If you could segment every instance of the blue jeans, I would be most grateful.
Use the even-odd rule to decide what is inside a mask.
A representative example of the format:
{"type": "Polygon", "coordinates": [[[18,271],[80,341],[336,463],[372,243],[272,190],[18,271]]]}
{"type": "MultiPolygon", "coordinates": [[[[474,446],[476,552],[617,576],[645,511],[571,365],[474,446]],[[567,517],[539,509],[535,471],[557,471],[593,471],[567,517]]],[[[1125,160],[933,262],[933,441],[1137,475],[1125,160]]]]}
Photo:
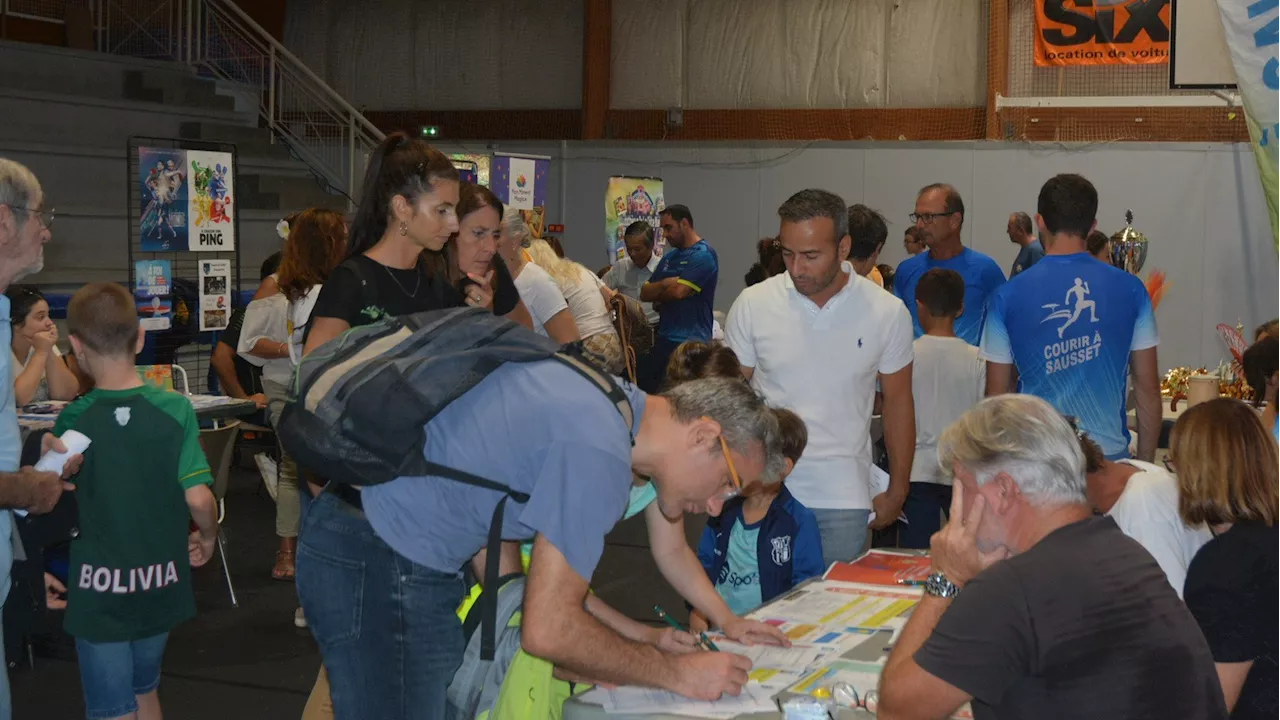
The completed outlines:
{"type": "Polygon", "coordinates": [[[328,493],[323,493],[308,506],[297,550],[297,589],[308,624],[320,647],[329,680],[331,697],[337,720],[376,718],[383,720],[442,720],[447,717],[446,690],[462,660],[465,642],[456,610],[465,590],[460,573],[440,573],[401,557],[377,536],[363,513],[328,493]]]}
{"type": "Polygon", "coordinates": [[[870,510],[831,509],[812,508],[816,519],[821,537],[824,567],[829,567],[832,562],[853,560],[862,554],[866,548],[870,510]]]}
{"type": "Polygon", "coordinates": [[[909,493],[904,503],[903,514],[907,523],[898,522],[898,545],[903,548],[928,549],[932,535],[940,530],[942,514],[949,514],[952,495],[952,486],[923,482],[910,483],[909,493]]]}
{"type": "Polygon", "coordinates": [[[169,634],[167,632],[144,639],[132,641],[98,643],[76,638],[76,647],[86,709],[86,717],[90,720],[121,717],[136,712],[138,708],[137,697],[155,691],[160,683],[161,663],[169,634]]]}

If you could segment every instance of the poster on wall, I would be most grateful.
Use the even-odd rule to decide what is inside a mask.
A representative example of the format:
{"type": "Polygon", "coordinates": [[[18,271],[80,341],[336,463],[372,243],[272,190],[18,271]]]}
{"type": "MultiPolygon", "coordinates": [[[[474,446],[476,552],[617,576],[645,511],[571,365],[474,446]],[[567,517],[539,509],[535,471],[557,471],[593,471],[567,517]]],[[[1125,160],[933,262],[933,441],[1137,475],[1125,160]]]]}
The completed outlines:
{"type": "Polygon", "coordinates": [[[658,257],[662,254],[665,244],[660,227],[659,215],[665,207],[662,178],[610,177],[606,192],[606,247],[611,264],[626,255],[623,238],[627,225],[639,221],[648,222],[654,229],[654,252],[658,257]]]}
{"type": "Polygon", "coordinates": [[[545,207],[550,158],[542,156],[515,156],[497,154],[493,159],[491,167],[491,177],[490,188],[507,207],[523,210],[530,210],[538,206],[545,207]]]}
{"type": "Polygon", "coordinates": [[[188,216],[192,223],[189,235],[189,251],[233,251],[235,247],[235,225],[233,221],[233,203],[234,193],[232,171],[232,155],[228,153],[189,150],[186,154],[189,165],[190,193],[190,208],[188,216]]]}
{"type": "Polygon", "coordinates": [[[171,324],[170,316],[172,307],[169,297],[172,291],[171,280],[171,263],[167,260],[145,260],[135,263],[135,286],[134,291],[140,326],[147,331],[158,331],[170,329],[171,324]]]}
{"type": "Polygon", "coordinates": [[[142,147],[138,149],[140,194],[140,248],[143,252],[232,251],[235,247],[233,155],[229,153],[142,147]]]}
{"type": "Polygon", "coordinates": [[[141,250],[145,252],[165,252],[186,250],[188,246],[188,205],[185,152],[180,149],[139,148],[140,216],[141,250]]]}
{"type": "Polygon", "coordinates": [[[1115,65],[1159,65],[1168,63],[1170,48],[1171,0],[1033,0],[1035,7],[1035,65],[1045,67],[1115,65]]]}
{"type": "Polygon", "coordinates": [[[199,261],[199,313],[200,331],[222,330],[227,327],[230,313],[230,279],[231,273],[230,260],[219,259],[199,261]]]}

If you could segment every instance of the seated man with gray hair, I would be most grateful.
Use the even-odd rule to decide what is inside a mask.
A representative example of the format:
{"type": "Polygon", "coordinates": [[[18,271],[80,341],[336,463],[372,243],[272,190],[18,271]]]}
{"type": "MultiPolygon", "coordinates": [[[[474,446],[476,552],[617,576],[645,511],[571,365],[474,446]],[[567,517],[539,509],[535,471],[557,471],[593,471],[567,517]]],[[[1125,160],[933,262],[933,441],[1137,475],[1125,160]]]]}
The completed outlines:
{"type": "Polygon", "coordinates": [[[1077,436],[1066,420],[1044,400],[1024,395],[1004,395],[983,401],[945,431],[939,444],[939,462],[955,478],[951,522],[931,539],[932,570],[923,595],[887,662],[880,685],[878,718],[945,718],[971,700],[975,718],[1223,718],[1227,716],[1209,648],[1202,633],[1150,554],[1136,541],[1124,535],[1111,518],[1094,516],[1086,497],[1085,464],[1077,436]]]}

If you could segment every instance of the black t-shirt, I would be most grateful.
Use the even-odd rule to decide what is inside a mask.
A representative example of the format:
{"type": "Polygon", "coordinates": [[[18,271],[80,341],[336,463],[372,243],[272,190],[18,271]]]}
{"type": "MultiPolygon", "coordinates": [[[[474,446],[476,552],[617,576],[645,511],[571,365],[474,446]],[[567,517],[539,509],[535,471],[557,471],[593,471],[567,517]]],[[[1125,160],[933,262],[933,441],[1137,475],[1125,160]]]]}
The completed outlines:
{"type": "Polygon", "coordinates": [[[1280,595],[1280,580],[1278,576],[1278,546],[1280,534],[1276,528],[1257,523],[1239,523],[1201,548],[1189,565],[1184,592],[1185,600],[1206,638],[1215,661],[1223,663],[1253,662],[1231,717],[1235,720],[1262,718],[1273,720],[1280,715],[1277,693],[1277,636],[1280,632],[1275,603],[1280,595]]]}
{"type": "Polygon", "coordinates": [[[1210,650],[1192,615],[1173,590],[1159,566],[1141,545],[1124,535],[1110,517],[1092,517],[1055,530],[1025,553],[995,564],[970,582],[956,597],[914,659],[925,670],[973,696],[974,717],[978,719],[1104,718],[1108,720],[1181,718],[1218,719],[1227,717],[1210,650]]]}
{"type": "MultiPolygon", "coordinates": [[[[385,266],[364,255],[358,255],[346,261],[332,272],[324,282],[312,313],[313,318],[326,317],[344,320],[352,327],[367,324],[383,314],[397,316],[466,305],[464,294],[446,279],[428,272],[422,264],[413,269],[399,269],[385,266]],[[353,264],[358,264],[362,273],[374,285],[372,295],[377,308],[367,308],[366,291],[353,264]]],[[[495,282],[494,313],[503,316],[515,309],[520,297],[508,269],[499,257],[494,257],[495,282]]]]}

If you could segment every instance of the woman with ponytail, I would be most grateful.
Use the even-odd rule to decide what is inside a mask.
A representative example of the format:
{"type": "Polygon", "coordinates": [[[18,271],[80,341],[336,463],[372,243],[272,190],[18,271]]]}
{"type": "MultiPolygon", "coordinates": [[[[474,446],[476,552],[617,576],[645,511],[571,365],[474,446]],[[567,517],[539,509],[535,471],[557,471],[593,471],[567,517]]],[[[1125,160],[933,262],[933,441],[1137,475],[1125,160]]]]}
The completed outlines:
{"type": "MultiPolygon", "coordinates": [[[[306,620],[321,650],[324,664],[303,717],[433,718],[444,717],[444,693],[465,644],[461,627],[421,627],[407,610],[450,600],[456,605],[463,591],[460,578],[432,571],[399,555],[377,535],[365,514],[359,488],[338,484],[321,487],[319,477],[307,478],[315,500],[305,501],[296,562],[296,581],[306,620]]],[[[459,231],[459,173],[445,155],[422,140],[394,132],[371,154],[355,218],[350,227],[347,258],[325,280],[311,314],[304,350],[307,355],[347,330],[382,318],[460,306],[484,307],[504,316],[514,311],[520,297],[499,258],[487,269],[468,267],[454,284],[446,267],[430,262],[459,231]]],[[[324,468],[305,468],[322,476],[324,468]]]]}

